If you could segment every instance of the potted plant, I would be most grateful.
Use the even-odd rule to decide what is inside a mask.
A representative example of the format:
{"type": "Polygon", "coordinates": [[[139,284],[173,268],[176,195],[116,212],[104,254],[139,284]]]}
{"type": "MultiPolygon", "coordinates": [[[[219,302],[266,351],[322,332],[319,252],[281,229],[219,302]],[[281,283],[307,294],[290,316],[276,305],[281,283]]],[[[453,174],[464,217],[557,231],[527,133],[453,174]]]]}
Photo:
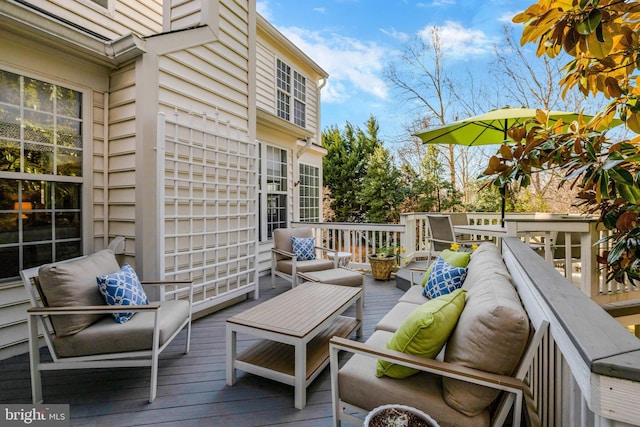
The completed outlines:
{"type": "Polygon", "coordinates": [[[396,404],[390,404],[378,407],[372,410],[365,419],[363,426],[366,427],[439,427],[439,424],[428,415],[417,409],[408,406],[396,404]]]}
{"type": "Polygon", "coordinates": [[[400,266],[401,258],[401,254],[404,250],[404,248],[391,246],[386,246],[378,249],[374,255],[369,255],[368,259],[371,266],[372,274],[376,280],[389,280],[392,271],[396,265],[400,266]]]}

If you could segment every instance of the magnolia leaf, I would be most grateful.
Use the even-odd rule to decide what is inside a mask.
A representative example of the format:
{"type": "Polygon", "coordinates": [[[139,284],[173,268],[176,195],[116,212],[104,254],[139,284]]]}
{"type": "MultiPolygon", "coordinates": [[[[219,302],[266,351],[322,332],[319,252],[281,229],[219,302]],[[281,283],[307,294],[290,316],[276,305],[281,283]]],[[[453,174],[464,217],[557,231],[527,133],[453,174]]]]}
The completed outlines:
{"type": "Polygon", "coordinates": [[[576,25],[576,29],[580,34],[584,35],[588,35],[594,32],[601,22],[602,18],[602,12],[598,9],[593,9],[587,16],[584,20],[576,25]]]}
{"type": "Polygon", "coordinates": [[[635,224],[638,218],[638,214],[634,212],[626,211],[621,214],[618,218],[616,222],[616,227],[620,232],[626,233],[630,231],[635,228],[635,224]]]}
{"type": "Polygon", "coordinates": [[[625,251],[626,247],[626,238],[620,238],[614,245],[611,249],[608,255],[607,259],[609,263],[614,263],[618,261],[625,251]]]}
{"type": "Polygon", "coordinates": [[[587,40],[589,50],[594,57],[598,59],[604,59],[610,53],[613,46],[613,38],[609,33],[604,32],[602,41],[597,34],[602,34],[602,31],[597,31],[588,35],[587,40]]]}
{"type": "Polygon", "coordinates": [[[618,183],[629,186],[633,186],[634,182],[632,174],[627,170],[623,168],[619,167],[613,167],[609,170],[609,174],[612,179],[618,183]]]}
{"type": "MultiPolygon", "coordinates": [[[[609,158],[604,162],[603,167],[604,170],[608,170],[611,169],[620,164],[625,160],[621,159],[617,159],[609,158]]],[[[612,153],[611,157],[615,157],[612,155],[615,153],[612,153]]]]}
{"type": "Polygon", "coordinates": [[[632,131],[636,133],[640,134],[640,114],[633,112],[632,113],[627,115],[626,122],[625,122],[627,127],[632,131]]]}
{"type": "Polygon", "coordinates": [[[635,204],[640,204],[640,191],[639,187],[622,184],[617,186],[618,192],[622,198],[630,203],[635,204]]]}
{"type": "Polygon", "coordinates": [[[537,109],[535,114],[536,116],[536,120],[541,124],[545,124],[547,121],[547,114],[543,111],[539,109],[537,109]]]}
{"type": "Polygon", "coordinates": [[[504,144],[500,146],[498,153],[506,160],[513,160],[513,154],[509,146],[504,144]]]}

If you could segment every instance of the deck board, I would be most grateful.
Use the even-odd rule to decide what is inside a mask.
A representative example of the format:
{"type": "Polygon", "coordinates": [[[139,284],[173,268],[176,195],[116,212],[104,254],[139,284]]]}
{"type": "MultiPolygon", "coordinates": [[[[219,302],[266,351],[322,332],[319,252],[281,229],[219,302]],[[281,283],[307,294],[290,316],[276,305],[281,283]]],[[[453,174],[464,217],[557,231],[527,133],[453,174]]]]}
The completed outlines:
{"type": "MultiPolygon", "coordinates": [[[[67,403],[71,405],[71,426],[221,426],[248,427],[271,426],[305,427],[330,426],[332,422],[329,368],[325,369],[307,389],[307,406],[302,410],[295,409],[293,387],[243,372],[237,371],[238,382],[232,387],[225,384],[225,320],[230,317],[290,289],[290,284],[280,279],[273,290],[269,276],[260,279],[260,300],[248,300],[197,320],[193,321],[191,349],[187,355],[183,354],[185,335],[183,331],[160,356],[157,398],[153,403],[148,403],[150,377],[148,368],[127,368],[44,372],[42,376],[45,403],[67,403]]],[[[363,341],[371,335],[374,326],[395,303],[404,292],[395,287],[395,281],[376,281],[369,274],[365,278],[365,295],[363,341]]],[[[0,361],[0,376],[2,382],[0,403],[31,403],[31,395],[28,354],[24,354],[0,361]]],[[[238,344],[239,352],[256,343],[257,339],[239,333],[238,344]]],[[[355,307],[351,307],[344,315],[355,316],[355,307]]],[[[47,350],[43,348],[42,359],[50,359],[47,350]]]]}

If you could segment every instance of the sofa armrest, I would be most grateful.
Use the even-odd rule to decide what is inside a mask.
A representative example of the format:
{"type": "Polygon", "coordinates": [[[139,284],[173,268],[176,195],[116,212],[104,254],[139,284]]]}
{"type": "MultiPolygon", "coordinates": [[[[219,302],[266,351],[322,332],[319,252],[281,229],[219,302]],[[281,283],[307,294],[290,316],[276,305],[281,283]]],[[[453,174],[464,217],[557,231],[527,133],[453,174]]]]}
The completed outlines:
{"type": "Polygon", "coordinates": [[[385,360],[390,362],[446,377],[448,377],[505,391],[516,394],[518,402],[522,402],[523,391],[527,388],[523,381],[510,376],[495,374],[437,360],[429,359],[384,348],[379,348],[363,343],[338,337],[332,337],[330,341],[330,353],[345,351],[355,354],[359,354],[385,360]]]}

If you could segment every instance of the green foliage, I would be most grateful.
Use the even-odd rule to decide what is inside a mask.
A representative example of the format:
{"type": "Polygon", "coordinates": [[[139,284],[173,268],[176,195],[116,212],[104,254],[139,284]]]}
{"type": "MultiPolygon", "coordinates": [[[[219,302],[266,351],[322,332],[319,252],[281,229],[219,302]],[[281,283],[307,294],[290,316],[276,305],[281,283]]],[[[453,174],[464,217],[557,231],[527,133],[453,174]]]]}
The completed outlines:
{"type": "Polygon", "coordinates": [[[394,165],[388,150],[381,146],[377,146],[369,159],[366,174],[363,179],[363,183],[361,191],[359,195],[362,205],[366,207],[365,217],[367,222],[378,223],[397,223],[399,220],[399,212],[398,207],[403,200],[405,195],[405,191],[401,184],[399,171],[394,165]]]}
{"type": "Polygon", "coordinates": [[[367,133],[347,123],[342,131],[335,125],[322,132],[322,145],[327,150],[327,154],[323,160],[323,174],[324,184],[330,191],[331,202],[330,206],[335,215],[334,220],[338,222],[364,222],[367,208],[362,202],[360,195],[362,191],[364,178],[367,172],[368,161],[377,146],[382,146],[378,138],[378,124],[373,116],[367,121],[367,133]]]}
{"type": "Polygon", "coordinates": [[[640,49],[638,3],[612,0],[569,2],[565,0],[541,0],[516,16],[513,21],[524,25],[521,43],[536,42],[538,55],[557,56],[563,49],[572,59],[565,66],[565,74],[560,83],[565,92],[575,86],[586,96],[600,94],[611,101],[589,122],[581,117],[569,126],[562,123],[550,124],[544,112],[539,111],[535,120],[509,131],[509,137],[515,144],[502,146],[497,154],[491,158],[484,175],[490,176],[494,185],[503,186],[516,182],[525,187],[529,184],[532,173],[544,169],[558,169],[564,173],[564,182],[579,189],[578,202],[587,212],[598,213],[601,221],[611,233],[606,239],[611,244],[611,250],[600,255],[598,260],[607,267],[607,279],[622,282],[625,278],[636,281],[640,274],[640,222],[637,215],[640,210],[640,177],[638,173],[640,165],[640,135],[628,141],[610,141],[602,129],[610,123],[616,111],[631,131],[640,134],[640,89],[637,77],[640,49]]]}

